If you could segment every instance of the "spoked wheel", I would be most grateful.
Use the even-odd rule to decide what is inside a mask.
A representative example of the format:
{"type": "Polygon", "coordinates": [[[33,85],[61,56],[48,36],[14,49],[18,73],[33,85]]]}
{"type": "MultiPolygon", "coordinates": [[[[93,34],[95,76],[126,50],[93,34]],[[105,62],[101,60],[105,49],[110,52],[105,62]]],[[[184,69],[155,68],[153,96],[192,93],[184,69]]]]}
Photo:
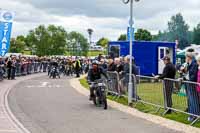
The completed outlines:
{"type": "Polygon", "coordinates": [[[105,93],[102,98],[104,99],[102,99],[103,101],[103,105],[105,110],[107,110],[108,106],[107,108],[107,98],[105,93]]]}
{"type": "Polygon", "coordinates": [[[95,94],[93,97],[93,101],[94,105],[97,105],[97,99],[95,94]]]}

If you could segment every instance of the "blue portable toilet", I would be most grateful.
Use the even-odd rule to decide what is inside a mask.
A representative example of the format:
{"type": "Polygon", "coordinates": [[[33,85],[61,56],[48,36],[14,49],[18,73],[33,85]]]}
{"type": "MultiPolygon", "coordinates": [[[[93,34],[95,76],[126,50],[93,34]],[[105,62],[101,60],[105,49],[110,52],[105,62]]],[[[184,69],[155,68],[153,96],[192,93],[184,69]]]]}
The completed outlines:
{"type": "MultiPolygon", "coordinates": [[[[158,42],[140,41],[134,41],[133,44],[133,57],[134,55],[136,65],[139,67],[140,73],[141,75],[145,75],[149,76],[153,74],[157,75],[158,74],[162,74],[163,70],[165,66],[163,60],[162,60],[164,56],[168,55],[171,59],[171,60],[175,65],[176,61],[176,50],[175,52],[176,45],[175,43],[165,42],[158,42]]],[[[114,57],[125,56],[129,55],[129,42],[127,41],[116,41],[112,42],[109,42],[109,54],[114,57]]]]}

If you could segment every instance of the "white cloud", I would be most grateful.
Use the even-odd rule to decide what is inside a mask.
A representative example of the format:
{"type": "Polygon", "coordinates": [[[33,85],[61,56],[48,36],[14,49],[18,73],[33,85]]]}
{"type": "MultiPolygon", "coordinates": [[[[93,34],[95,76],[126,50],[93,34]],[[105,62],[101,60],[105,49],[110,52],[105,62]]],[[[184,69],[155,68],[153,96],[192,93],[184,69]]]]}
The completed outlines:
{"type": "MultiPolygon", "coordinates": [[[[87,28],[93,28],[94,30],[93,40],[96,40],[104,36],[114,40],[122,33],[126,33],[126,29],[128,24],[129,6],[123,4],[121,0],[85,0],[79,1],[59,0],[55,1],[51,0],[39,0],[41,1],[33,0],[0,0],[1,6],[2,7],[16,12],[15,22],[13,28],[13,36],[16,36],[20,34],[26,34],[30,30],[41,24],[54,24],[63,26],[68,31],[76,30],[82,33],[87,37],[87,28]]],[[[186,21],[190,26],[191,29],[199,23],[200,13],[200,0],[184,0],[186,1],[178,0],[161,0],[157,1],[151,0],[142,0],[138,4],[134,3],[134,12],[135,24],[136,28],[145,28],[149,30],[155,34],[159,30],[165,30],[167,27],[167,22],[173,14],[174,15],[180,12],[182,13],[186,21]]]]}

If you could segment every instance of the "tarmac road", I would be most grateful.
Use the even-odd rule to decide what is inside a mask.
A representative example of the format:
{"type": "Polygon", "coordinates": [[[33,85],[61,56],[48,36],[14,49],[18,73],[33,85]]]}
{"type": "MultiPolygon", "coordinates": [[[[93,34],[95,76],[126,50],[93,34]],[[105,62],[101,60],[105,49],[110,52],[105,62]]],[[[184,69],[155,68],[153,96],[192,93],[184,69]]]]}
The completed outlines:
{"type": "Polygon", "coordinates": [[[33,133],[134,133],[176,133],[176,131],[160,126],[150,122],[124,113],[112,108],[105,110],[101,108],[96,108],[93,104],[88,101],[88,97],[83,96],[77,92],[69,84],[68,78],[54,79],[50,79],[46,76],[44,76],[39,78],[28,80],[20,83],[13,88],[9,95],[9,105],[11,109],[14,114],[25,127],[33,133]]]}

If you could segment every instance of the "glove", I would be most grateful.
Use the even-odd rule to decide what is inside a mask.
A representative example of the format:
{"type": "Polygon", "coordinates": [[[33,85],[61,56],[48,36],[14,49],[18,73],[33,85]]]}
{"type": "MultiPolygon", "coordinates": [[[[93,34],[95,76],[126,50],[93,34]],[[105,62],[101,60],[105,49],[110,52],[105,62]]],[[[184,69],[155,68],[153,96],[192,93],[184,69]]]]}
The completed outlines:
{"type": "Polygon", "coordinates": [[[111,82],[111,79],[108,79],[107,82],[111,82]]]}

